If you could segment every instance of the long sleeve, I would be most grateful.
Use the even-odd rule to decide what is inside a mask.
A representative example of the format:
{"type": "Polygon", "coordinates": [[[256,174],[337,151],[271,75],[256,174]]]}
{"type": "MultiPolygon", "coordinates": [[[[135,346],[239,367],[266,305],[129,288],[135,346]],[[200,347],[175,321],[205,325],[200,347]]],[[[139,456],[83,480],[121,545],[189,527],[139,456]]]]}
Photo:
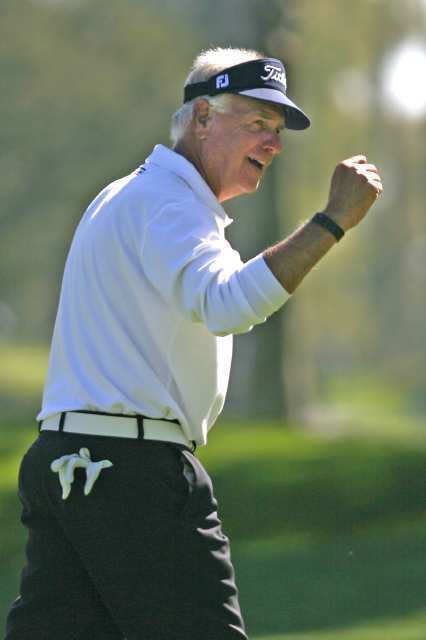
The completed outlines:
{"type": "Polygon", "coordinates": [[[151,283],[167,301],[177,306],[181,313],[190,321],[204,323],[210,332],[218,336],[246,332],[254,325],[263,322],[287,300],[289,295],[274,276],[260,255],[245,263],[227,241],[208,210],[201,206],[196,207],[191,199],[182,203],[166,206],[146,227],[142,253],[143,269],[151,283]]]}

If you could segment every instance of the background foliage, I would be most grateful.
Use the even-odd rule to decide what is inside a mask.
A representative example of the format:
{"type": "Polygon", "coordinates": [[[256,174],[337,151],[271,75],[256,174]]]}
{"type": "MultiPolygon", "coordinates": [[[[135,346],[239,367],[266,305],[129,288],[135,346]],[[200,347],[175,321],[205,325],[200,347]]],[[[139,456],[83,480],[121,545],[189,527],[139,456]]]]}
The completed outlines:
{"type": "MultiPolygon", "coordinates": [[[[292,415],[305,421],[322,420],[324,393],[331,393],[336,380],[367,377],[400,390],[407,414],[424,414],[426,402],[424,260],[426,255],[424,111],[412,112],[390,101],[386,77],[389,60],[405,43],[424,42],[426,19],[425,0],[407,0],[403,6],[396,0],[361,0],[357,3],[307,0],[233,0],[231,21],[227,2],[113,0],[106,5],[99,0],[3,0],[0,9],[0,65],[2,84],[0,140],[5,151],[0,158],[0,340],[49,344],[64,261],[74,228],[87,204],[106,183],[130,171],[148,155],[156,142],[168,143],[168,119],[181,100],[182,84],[195,53],[208,45],[254,46],[286,60],[290,93],[311,115],[313,125],[307,132],[285,132],[284,153],[256,195],[238,199],[227,206],[235,221],[229,236],[244,258],[249,258],[290,231],[326,203],[330,173],[338,160],[361,151],[381,168],[385,191],[369,217],[338,246],[309,278],[286,307],[253,333],[238,337],[227,415],[269,417],[292,415]]],[[[408,63],[401,95],[410,79],[421,97],[421,72],[408,63]]]]}

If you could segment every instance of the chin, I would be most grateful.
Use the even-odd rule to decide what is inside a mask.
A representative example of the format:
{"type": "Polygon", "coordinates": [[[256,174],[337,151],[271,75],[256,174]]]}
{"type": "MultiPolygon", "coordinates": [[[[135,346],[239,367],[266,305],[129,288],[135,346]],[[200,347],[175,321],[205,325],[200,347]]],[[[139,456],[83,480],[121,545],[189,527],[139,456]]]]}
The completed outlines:
{"type": "Polygon", "coordinates": [[[228,191],[228,193],[220,197],[219,198],[219,202],[223,202],[240,196],[245,195],[256,192],[260,184],[260,179],[256,183],[250,182],[242,183],[239,187],[232,191],[228,191]]]}
{"type": "Polygon", "coordinates": [[[243,190],[242,192],[247,194],[256,192],[258,189],[260,185],[261,180],[259,180],[255,183],[251,182],[244,185],[243,190]]]}

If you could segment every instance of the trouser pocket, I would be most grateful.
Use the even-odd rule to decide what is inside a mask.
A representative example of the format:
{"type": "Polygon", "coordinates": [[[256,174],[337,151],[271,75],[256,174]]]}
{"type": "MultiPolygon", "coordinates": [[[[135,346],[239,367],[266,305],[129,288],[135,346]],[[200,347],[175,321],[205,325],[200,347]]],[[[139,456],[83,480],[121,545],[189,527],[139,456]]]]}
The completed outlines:
{"type": "Polygon", "coordinates": [[[194,491],[196,482],[196,473],[195,469],[193,465],[185,455],[182,455],[183,471],[184,476],[188,484],[189,495],[194,491]]]}
{"type": "Polygon", "coordinates": [[[188,486],[188,497],[187,504],[184,511],[187,517],[201,521],[209,514],[217,510],[217,502],[214,496],[212,482],[207,472],[201,463],[189,450],[184,449],[180,452],[183,466],[183,473],[188,486]]]}

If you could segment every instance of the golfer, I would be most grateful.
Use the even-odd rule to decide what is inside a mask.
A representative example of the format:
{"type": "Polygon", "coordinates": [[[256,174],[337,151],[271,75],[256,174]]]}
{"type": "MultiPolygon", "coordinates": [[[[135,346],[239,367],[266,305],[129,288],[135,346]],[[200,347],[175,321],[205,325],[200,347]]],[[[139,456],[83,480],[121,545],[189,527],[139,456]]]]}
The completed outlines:
{"type": "Polygon", "coordinates": [[[184,103],[173,116],[171,128],[172,148],[157,145],[143,165],[130,175],[108,185],[88,207],[75,233],[66,264],[39,421],[40,435],[23,458],[19,481],[23,523],[28,531],[27,559],[19,594],[8,615],[6,640],[121,640],[226,640],[247,638],[239,603],[227,537],[223,533],[209,476],[194,454],[196,447],[207,444],[208,433],[223,408],[230,370],[233,334],[246,332],[280,308],[318,261],[353,227],[360,222],[383,189],[377,168],[361,155],[340,162],[333,173],[327,206],[284,240],[245,263],[224,237],[230,221],[222,205],[226,200],[255,191],[276,156],[281,152],[287,129],[304,130],[310,123],[307,115],[288,97],[283,62],[246,49],[214,49],[199,54],[185,84],[184,103]]]}

